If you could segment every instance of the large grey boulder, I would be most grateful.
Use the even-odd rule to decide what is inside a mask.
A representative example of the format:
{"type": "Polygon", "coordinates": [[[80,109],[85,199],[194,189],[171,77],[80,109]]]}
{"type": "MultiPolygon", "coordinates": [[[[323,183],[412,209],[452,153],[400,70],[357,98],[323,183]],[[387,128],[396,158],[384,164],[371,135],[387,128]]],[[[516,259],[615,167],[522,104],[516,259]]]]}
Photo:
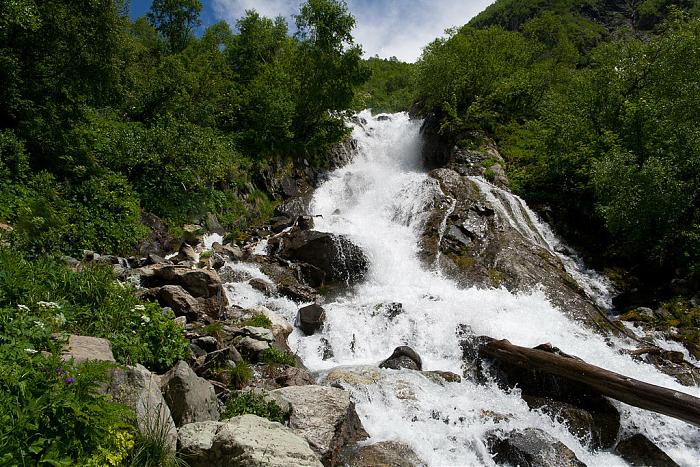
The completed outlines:
{"type": "Polygon", "coordinates": [[[114,401],[128,406],[135,411],[138,429],[144,434],[163,436],[170,447],[175,450],[177,437],[177,430],[169,408],[162,395],[158,378],[141,365],[117,368],[112,371],[112,378],[106,389],[106,393],[111,396],[114,401]]]}
{"type": "Polygon", "coordinates": [[[355,407],[347,392],[337,388],[313,385],[292,386],[274,390],[272,394],[279,394],[291,404],[292,409],[288,425],[297,433],[306,439],[312,448],[326,465],[334,465],[341,450],[348,445],[367,438],[368,436],[356,412],[355,407]]]}
{"type": "Polygon", "coordinates": [[[180,361],[161,377],[161,386],[165,401],[170,409],[174,422],[178,427],[189,423],[212,420],[218,420],[220,414],[219,405],[214,388],[208,381],[197,376],[185,361],[180,361]]]}
{"type": "Polygon", "coordinates": [[[279,244],[270,246],[280,249],[278,253],[282,258],[301,263],[307,263],[324,272],[326,283],[350,283],[359,281],[364,277],[369,265],[368,260],[361,249],[344,236],[310,230],[293,229],[285,238],[280,238],[279,244]]]}
{"type": "Polygon", "coordinates": [[[561,260],[538,231],[535,220],[530,218],[521,201],[506,191],[490,185],[485,181],[462,175],[450,169],[440,168],[428,173],[441,189],[435,191],[420,240],[421,259],[432,267],[438,266],[443,273],[463,286],[504,287],[511,291],[528,291],[541,285],[549,300],[572,318],[598,328],[594,322],[602,321],[595,306],[587,298],[575,280],[566,271],[561,260]]]}
{"type": "Polygon", "coordinates": [[[533,428],[528,428],[521,430],[514,430],[503,437],[495,433],[488,437],[488,442],[491,451],[494,455],[494,461],[498,464],[517,465],[521,467],[586,467],[568,447],[542,430],[533,428]]]}
{"type": "Polygon", "coordinates": [[[225,296],[223,292],[221,279],[215,270],[205,269],[194,269],[182,266],[162,265],[153,265],[148,267],[143,268],[139,271],[141,279],[145,286],[152,287],[156,287],[171,284],[180,286],[194,297],[210,298],[215,297],[225,301],[225,296]]]}
{"type": "Polygon", "coordinates": [[[307,442],[288,428],[278,423],[253,415],[242,415],[228,420],[192,423],[184,426],[179,430],[179,442],[180,452],[191,467],[286,467],[290,466],[309,467],[320,467],[322,464],[307,442]]]}
{"type": "Polygon", "coordinates": [[[115,362],[110,341],[106,339],[88,336],[70,335],[68,341],[67,348],[60,358],[64,361],[68,361],[74,359],[75,363],[82,363],[86,361],[100,361],[115,362]]]}
{"type": "Polygon", "coordinates": [[[158,301],[161,305],[172,309],[176,316],[184,316],[191,320],[196,320],[200,313],[200,306],[197,300],[193,297],[182,287],[178,285],[165,285],[159,289],[157,297],[158,301]]]}

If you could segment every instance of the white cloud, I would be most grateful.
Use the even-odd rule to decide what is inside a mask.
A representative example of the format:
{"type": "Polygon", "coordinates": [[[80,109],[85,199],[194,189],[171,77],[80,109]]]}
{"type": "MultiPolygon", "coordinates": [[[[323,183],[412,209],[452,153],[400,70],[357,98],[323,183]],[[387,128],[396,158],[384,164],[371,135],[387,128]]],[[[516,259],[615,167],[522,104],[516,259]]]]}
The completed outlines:
{"type": "MultiPolygon", "coordinates": [[[[423,47],[440,35],[448,28],[463,25],[494,1],[492,0],[348,0],[348,4],[357,21],[354,37],[362,46],[366,56],[395,57],[405,61],[415,61],[420,55],[423,47]]],[[[255,9],[264,16],[273,17],[281,15],[290,19],[290,28],[292,16],[298,12],[302,0],[213,0],[213,10],[216,15],[234,25],[247,9],[255,9]]]]}

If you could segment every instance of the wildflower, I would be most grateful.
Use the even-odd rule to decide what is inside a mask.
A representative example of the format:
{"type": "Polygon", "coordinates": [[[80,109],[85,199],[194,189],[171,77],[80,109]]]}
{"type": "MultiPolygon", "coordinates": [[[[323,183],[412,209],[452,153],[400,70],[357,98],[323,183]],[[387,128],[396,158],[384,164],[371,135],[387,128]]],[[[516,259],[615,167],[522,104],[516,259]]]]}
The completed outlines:
{"type": "Polygon", "coordinates": [[[142,323],[149,323],[151,319],[150,317],[146,315],[142,315],[141,318],[142,323]]]}
{"type": "Polygon", "coordinates": [[[55,323],[59,326],[63,326],[66,322],[66,321],[65,317],[63,313],[58,313],[53,318],[55,323]]]}
{"type": "Polygon", "coordinates": [[[55,371],[57,375],[60,375],[58,376],[65,374],[65,371],[63,369],[59,368],[58,367],[55,371]]]}
{"type": "Polygon", "coordinates": [[[38,351],[34,349],[30,348],[25,348],[24,351],[30,354],[34,354],[38,353],[38,351]]]}
{"type": "Polygon", "coordinates": [[[59,304],[55,302],[40,301],[36,304],[43,308],[48,309],[59,309],[60,305],[59,304]]]}
{"type": "Polygon", "coordinates": [[[41,321],[36,320],[32,322],[34,323],[34,324],[43,330],[44,328],[45,330],[45,324],[41,321]]]}
{"type": "Polygon", "coordinates": [[[69,385],[75,382],[75,380],[74,378],[69,376],[64,380],[67,385],[69,385]]]}
{"type": "Polygon", "coordinates": [[[29,311],[29,307],[25,305],[21,305],[21,304],[16,307],[19,309],[19,310],[24,312],[29,311]]]}
{"type": "Polygon", "coordinates": [[[145,311],[145,305],[137,305],[132,309],[135,311],[145,311]]]}

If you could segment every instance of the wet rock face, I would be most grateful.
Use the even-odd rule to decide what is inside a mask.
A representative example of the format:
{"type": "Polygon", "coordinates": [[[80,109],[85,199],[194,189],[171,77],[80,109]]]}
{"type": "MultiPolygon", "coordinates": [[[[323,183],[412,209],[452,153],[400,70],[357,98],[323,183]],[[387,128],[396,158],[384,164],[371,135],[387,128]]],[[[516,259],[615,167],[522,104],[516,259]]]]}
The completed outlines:
{"type": "Polygon", "coordinates": [[[491,451],[494,455],[493,460],[498,464],[517,465],[521,467],[585,467],[584,463],[580,461],[572,451],[562,443],[540,429],[530,428],[522,430],[515,430],[502,437],[495,433],[488,437],[488,443],[491,451]]]}
{"type": "Polygon", "coordinates": [[[421,259],[432,267],[437,265],[445,274],[463,286],[504,287],[513,292],[530,290],[541,284],[548,298],[563,311],[575,319],[591,324],[598,318],[598,311],[584,296],[577,283],[564,269],[560,259],[548,250],[546,243],[536,232],[519,205],[513,206],[505,198],[500,204],[514,211],[508,214],[502,212],[492,199],[483,192],[485,188],[469,177],[463,176],[451,169],[442,168],[431,171],[429,175],[438,182],[444,195],[438,200],[429,216],[420,239],[421,259]],[[507,216],[522,216],[523,226],[513,227],[507,216]]]}
{"type": "Polygon", "coordinates": [[[390,357],[382,362],[379,366],[380,368],[401,369],[422,370],[422,362],[418,353],[408,346],[401,346],[396,348],[390,357]]]}
{"type": "Polygon", "coordinates": [[[615,449],[615,453],[619,455],[632,466],[678,467],[678,464],[674,461],[664,452],[643,435],[636,434],[619,442],[615,449]]]}
{"type": "Polygon", "coordinates": [[[279,256],[285,259],[301,263],[305,263],[317,268],[325,274],[325,280],[327,284],[340,283],[352,283],[361,280],[364,276],[368,268],[368,261],[361,249],[344,237],[311,230],[301,230],[295,229],[287,236],[281,239],[279,247],[279,256]]]}

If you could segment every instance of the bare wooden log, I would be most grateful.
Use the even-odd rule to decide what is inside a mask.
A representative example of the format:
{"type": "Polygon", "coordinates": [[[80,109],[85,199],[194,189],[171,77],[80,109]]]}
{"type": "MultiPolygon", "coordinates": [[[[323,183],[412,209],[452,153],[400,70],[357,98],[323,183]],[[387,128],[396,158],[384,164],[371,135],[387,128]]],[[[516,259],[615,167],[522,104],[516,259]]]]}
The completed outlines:
{"type": "Polygon", "coordinates": [[[587,363],[579,359],[569,358],[542,350],[527,348],[511,344],[508,340],[492,340],[479,346],[480,357],[488,357],[501,362],[517,366],[525,369],[538,371],[584,384],[597,393],[620,401],[630,405],[676,418],[700,427],[700,398],[677,391],[640,381],[587,363]]]}

